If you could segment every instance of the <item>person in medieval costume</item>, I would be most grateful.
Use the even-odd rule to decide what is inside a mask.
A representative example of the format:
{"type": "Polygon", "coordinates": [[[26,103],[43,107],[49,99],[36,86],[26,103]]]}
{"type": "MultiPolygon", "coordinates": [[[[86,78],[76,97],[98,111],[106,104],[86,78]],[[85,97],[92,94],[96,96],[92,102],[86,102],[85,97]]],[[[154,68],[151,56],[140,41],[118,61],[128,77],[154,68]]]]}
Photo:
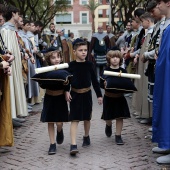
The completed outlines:
{"type": "Polygon", "coordinates": [[[0,146],[13,146],[14,142],[13,137],[13,130],[12,121],[10,97],[10,92],[9,77],[8,72],[6,73],[3,72],[6,70],[10,71],[8,70],[10,69],[9,62],[5,61],[2,55],[4,52],[1,47],[2,44],[3,46],[2,38],[0,34],[0,37],[0,74],[0,135],[1,133],[0,142],[0,146]]]}
{"type": "MultiPolygon", "coordinates": [[[[10,89],[9,78],[8,74],[4,73],[4,69],[10,71],[7,69],[11,69],[9,66],[9,58],[11,62],[14,58],[14,56],[9,57],[7,62],[5,59],[2,55],[4,55],[6,50],[7,50],[4,44],[1,34],[0,35],[0,135],[1,133],[0,142],[0,146],[13,146],[14,144],[13,134],[12,117],[11,110],[10,93],[10,89]]],[[[3,24],[3,22],[1,22],[2,21],[4,20],[2,15],[5,11],[5,7],[1,4],[0,4],[0,28],[3,24]]]]}
{"type": "Polygon", "coordinates": [[[10,77],[10,90],[11,108],[12,118],[16,118],[16,116],[27,116],[28,114],[27,109],[25,92],[24,87],[23,79],[22,75],[22,71],[21,56],[17,38],[17,34],[16,30],[15,25],[19,17],[18,12],[19,14],[19,10],[16,7],[12,6],[8,6],[7,9],[7,11],[4,16],[5,17],[7,22],[4,24],[1,30],[1,34],[5,44],[8,49],[15,57],[15,59],[12,64],[12,71],[13,75],[11,76],[10,77]]]}
{"type": "MultiPolygon", "coordinates": [[[[155,65],[156,61],[155,58],[156,52],[159,47],[160,34],[160,30],[163,26],[165,21],[165,16],[161,14],[159,9],[155,0],[153,0],[148,3],[147,10],[154,18],[157,22],[154,27],[153,29],[153,33],[152,33],[150,41],[149,42],[148,49],[149,50],[144,52],[142,57],[141,59],[143,62],[148,61],[147,63],[148,63],[147,67],[145,71],[145,74],[148,78],[148,94],[147,99],[149,103],[150,106],[149,115],[152,116],[152,112],[153,94],[155,78],[155,65]]],[[[152,128],[149,128],[149,131],[152,131],[152,128]]],[[[156,151],[156,148],[153,150],[156,151]]]]}
{"type": "Polygon", "coordinates": [[[35,27],[34,23],[27,20],[24,20],[24,25],[23,23],[22,29],[21,36],[25,44],[26,48],[30,51],[31,55],[31,57],[28,61],[28,93],[27,92],[28,103],[34,104],[36,103],[40,103],[41,99],[40,98],[39,87],[38,83],[31,80],[31,77],[35,75],[35,68],[37,68],[35,62],[35,57],[34,53],[38,52],[37,51],[37,48],[35,44],[35,39],[34,35],[35,27]]]}
{"type": "Polygon", "coordinates": [[[64,35],[64,30],[58,29],[56,31],[57,35],[58,33],[58,37],[61,41],[62,51],[63,58],[63,62],[68,63],[70,62],[69,49],[69,47],[67,43],[66,39],[64,35]]]}
{"type": "Polygon", "coordinates": [[[70,32],[72,33],[69,33],[69,38],[68,36],[67,42],[69,50],[69,58],[70,62],[75,60],[76,59],[75,55],[73,51],[73,44],[71,44],[75,41],[74,37],[74,33],[70,32]]]}
{"type": "MultiPolygon", "coordinates": [[[[157,5],[160,10],[162,15],[166,17],[164,26],[161,28],[160,35],[161,33],[160,44],[158,54],[156,62],[155,73],[155,82],[154,86],[153,103],[153,125],[152,123],[153,133],[152,140],[154,143],[158,143],[158,147],[163,151],[167,151],[167,153],[170,153],[170,114],[169,116],[170,110],[170,106],[169,102],[170,96],[170,92],[169,88],[170,84],[170,64],[169,66],[170,60],[170,44],[169,40],[170,34],[170,0],[157,0],[158,4],[157,5]]],[[[170,164],[170,154],[168,154],[168,155],[157,158],[157,163],[168,164],[170,164]]]]}
{"type": "Polygon", "coordinates": [[[110,44],[111,48],[115,46],[116,45],[115,42],[115,36],[116,35],[112,34],[112,31],[111,26],[108,25],[106,28],[107,32],[107,34],[110,40],[110,44]]]}
{"type": "MultiPolygon", "coordinates": [[[[126,60],[129,59],[130,59],[127,68],[126,68],[128,73],[133,73],[133,74],[138,72],[138,63],[134,63],[134,59],[136,55],[140,53],[141,45],[142,47],[143,41],[141,40],[144,40],[145,30],[141,24],[140,16],[144,14],[146,12],[143,9],[139,8],[134,11],[134,15],[131,21],[132,27],[134,31],[133,30],[131,42],[130,49],[126,55],[126,60]],[[137,29],[137,31],[134,30],[137,29]]],[[[132,96],[132,107],[134,110],[134,115],[136,116],[140,116],[140,112],[136,111],[138,110],[137,107],[136,94],[135,92],[132,96]]],[[[138,84],[137,80],[134,80],[135,85],[139,91],[137,92],[142,91],[136,84],[137,82],[138,84]]],[[[143,72],[142,73],[143,75],[143,72]]]]}
{"type": "Polygon", "coordinates": [[[142,57],[144,52],[147,51],[148,51],[148,45],[153,31],[154,23],[154,18],[150,15],[151,14],[147,12],[140,16],[140,20],[141,18],[143,28],[147,30],[142,40],[142,44],[141,48],[137,54],[134,59],[134,61],[136,64],[136,73],[141,75],[141,81],[135,81],[135,86],[137,87],[138,91],[138,92],[133,95],[133,103],[135,103],[135,107],[136,111],[142,119],[140,122],[145,124],[147,123],[151,123],[152,118],[152,114],[151,109],[152,111],[152,105],[147,101],[148,83],[147,77],[144,74],[144,70],[146,69],[147,65],[147,63],[143,63],[141,60],[142,57]]]}
{"type": "Polygon", "coordinates": [[[40,51],[39,44],[40,46],[40,40],[39,42],[41,33],[42,32],[43,24],[41,21],[37,21],[35,22],[34,23],[35,28],[34,35],[34,39],[36,48],[37,46],[37,51],[34,55],[36,60],[36,67],[38,68],[42,67],[43,63],[44,59],[45,60],[43,55],[40,51]]]}
{"type": "Polygon", "coordinates": [[[96,68],[97,78],[99,82],[100,80],[100,75],[103,71],[106,66],[107,61],[106,60],[106,54],[107,52],[110,48],[110,40],[107,34],[108,33],[103,32],[103,27],[101,26],[98,27],[98,32],[93,34],[90,45],[89,50],[88,60],[95,62],[96,68]]]}
{"type": "Polygon", "coordinates": [[[57,33],[56,32],[55,24],[54,23],[50,23],[49,27],[50,31],[45,33],[44,35],[44,39],[43,39],[48,45],[48,49],[45,51],[44,52],[52,51],[57,50],[63,51],[62,50],[62,45],[61,40],[57,33]]]}

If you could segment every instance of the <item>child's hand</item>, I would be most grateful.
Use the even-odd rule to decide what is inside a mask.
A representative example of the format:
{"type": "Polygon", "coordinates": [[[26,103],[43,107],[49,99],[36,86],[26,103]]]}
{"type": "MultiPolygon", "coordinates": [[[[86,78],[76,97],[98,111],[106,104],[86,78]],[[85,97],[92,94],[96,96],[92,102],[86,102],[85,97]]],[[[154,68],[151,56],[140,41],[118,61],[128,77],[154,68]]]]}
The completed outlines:
{"type": "Polygon", "coordinates": [[[99,105],[103,104],[103,98],[101,97],[98,98],[98,103],[99,105]]]}
{"type": "Polygon", "coordinates": [[[70,94],[70,92],[65,92],[65,98],[67,102],[71,102],[72,98],[70,94]]]}
{"type": "Polygon", "coordinates": [[[104,83],[104,87],[106,87],[107,83],[105,79],[104,83]]]}

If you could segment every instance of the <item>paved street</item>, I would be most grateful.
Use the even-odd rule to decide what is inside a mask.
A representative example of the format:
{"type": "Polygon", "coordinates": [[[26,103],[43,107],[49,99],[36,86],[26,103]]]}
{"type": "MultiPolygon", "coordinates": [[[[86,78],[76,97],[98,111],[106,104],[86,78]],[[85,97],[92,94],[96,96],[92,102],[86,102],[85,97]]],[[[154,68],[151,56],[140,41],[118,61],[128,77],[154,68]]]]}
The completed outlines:
{"type": "MultiPolygon", "coordinates": [[[[156,158],[162,155],[157,154],[153,154],[151,150],[155,145],[151,143],[150,139],[145,139],[145,136],[151,133],[148,130],[149,126],[139,124],[136,119],[132,116],[132,118],[124,121],[123,135],[122,134],[125,145],[121,146],[116,145],[114,141],[114,134],[111,138],[107,138],[104,133],[105,123],[100,119],[101,115],[102,107],[97,104],[96,96],[93,95],[94,102],[93,117],[91,123],[91,129],[90,133],[91,141],[91,146],[88,148],[82,148],[83,127],[81,122],[79,125],[78,137],[77,141],[78,147],[80,153],[76,157],[72,157],[69,155],[70,139],[69,131],[70,123],[64,124],[64,129],[65,139],[63,145],[57,145],[57,154],[49,156],[48,154],[49,144],[49,140],[47,130],[47,123],[40,123],[40,113],[42,108],[42,104],[34,106],[34,112],[27,117],[25,122],[22,127],[14,130],[15,140],[15,147],[6,147],[0,148],[0,170],[108,170],[162,170],[166,170],[170,169],[170,166],[160,165],[156,164],[156,158]]],[[[115,122],[113,122],[113,132],[114,130],[115,122]]],[[[128,101],[130,104],[130,100],[128,97],[128,101]]]]}

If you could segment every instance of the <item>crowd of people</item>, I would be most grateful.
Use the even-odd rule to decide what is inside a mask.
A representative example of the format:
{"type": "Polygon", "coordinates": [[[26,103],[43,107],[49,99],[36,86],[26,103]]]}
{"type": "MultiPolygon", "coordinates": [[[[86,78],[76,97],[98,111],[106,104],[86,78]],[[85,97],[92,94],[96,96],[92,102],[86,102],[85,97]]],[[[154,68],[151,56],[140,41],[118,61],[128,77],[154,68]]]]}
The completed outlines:
{"type": "Polygon", "coordinates": [[[84,38],[74,39],[74,33],[69,33],[69,38],[65,38],[63,30],[57,29],[54,23],[49,23],[49,33],[42,34],[43,23],[39,21],[30,21],[19,16],[19,10],[13,6],[4,7],[1,3],[0,8],[0,131],[1,137],[0,142],[0,146],[13,146],[13,127],[23,126],[21,125],[32,110],[32,106],[45,100],[41,116],[41,122],[48,122],[48,129],[50,140],[49,154],[56,154],[56,145],[54,137],[54,123],[57,122],[57,133],[56,140],[59,145],[64,142],[63,122],[71,121],[71,125],[70,129],[71,139],[70,154],[75,156],[78,151],[76,140],[77,129],[79,121],[84,121],[84,133],[82,147],[90,146],[90,138],[89,134],[90,128],[90,122],[92,115],[92,99],[90,86],[92,84],[100,105],[103,103],[103,113],[101,118],[106,121],[105,133],[108,138],[112,135],[112,120],[116,119],[115,143],[119,145],[124,145],[121,135],[123,127],[123,118],[130,118],[130,113],[125,96],[132,97],[133,115],[138,119],[140,124],[153,124],[149,129],[152,133],[152,141],[158,143],[158,147],[154,147],[151,151],[168,155],[157,158],[157,163],[170,163],[170,147],[169,100],[170,96],[169,85],[169,75],[170,71],[169,62],[169,54],[170,48],[168,38],[170,34],[170,0],[153,0],[148,3],[146,11],[141,8],[135,9],[133,18],[127,23],[125,32],[117,38],[112,32],[112,27],[107,25],[106,32],[103,31],[103,26],[98,26],[98,32],[94,33],[90,41],[84,38]],[[55,65],[63,63],[69,63],[69,67],[66,71],[68,75],[73,75],[69,83],[60,85],[52,84],[48,87],[31,79],[35,74],[35,68],[44,67],[50,65],[55,65]],[[104,70],[110,71],[141,75],[141,79],[128,82],[132,87],[131,92],[136,88],[138,91],[134,93],[127,93],[131,91],[126,89],[126,83],[122,82],[123,78],[114,79],[103,75],[104,70]],[[125,84],[126,91],[122,91],[120,86],[115,89],[112,84],[112,90],[108,90],[107,87],[112,80],[117,81],[121,84],[125,84]],[[105,93],[103,99],[100,87],[105,89],[105,93]],[[71,104],[69,113],[67,102],[71,104]],[[55,106],[57,114],[52,114],[55,106]]]}

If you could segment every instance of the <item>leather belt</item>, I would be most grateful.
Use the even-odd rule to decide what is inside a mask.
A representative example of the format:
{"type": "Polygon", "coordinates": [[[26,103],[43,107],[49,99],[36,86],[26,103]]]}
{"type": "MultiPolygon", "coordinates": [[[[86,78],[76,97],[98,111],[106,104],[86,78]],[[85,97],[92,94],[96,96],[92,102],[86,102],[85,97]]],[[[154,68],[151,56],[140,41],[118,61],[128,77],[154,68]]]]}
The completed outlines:
{"type": "Polygon", "coordinates": [[[85,93],[91,90],[91,88],[89,86],[88,88],[84,88],[80,89],[71,88],[72,91],[78,93],[85,93]]]}
{"type": "Polygon", "coordinates": [[[46,94],[50,95],[51,96],[58,96],[64,94],[64,90],[53,90],[55,91],[46,89],[46,94]]]}
{"type": "Polygon", "coordinates": [[[123,93],[116,93],[118,94],[114,93],[113,93],[105,91],[105,96],[114,98],[118,98],[123,96],[123,93]]]}

